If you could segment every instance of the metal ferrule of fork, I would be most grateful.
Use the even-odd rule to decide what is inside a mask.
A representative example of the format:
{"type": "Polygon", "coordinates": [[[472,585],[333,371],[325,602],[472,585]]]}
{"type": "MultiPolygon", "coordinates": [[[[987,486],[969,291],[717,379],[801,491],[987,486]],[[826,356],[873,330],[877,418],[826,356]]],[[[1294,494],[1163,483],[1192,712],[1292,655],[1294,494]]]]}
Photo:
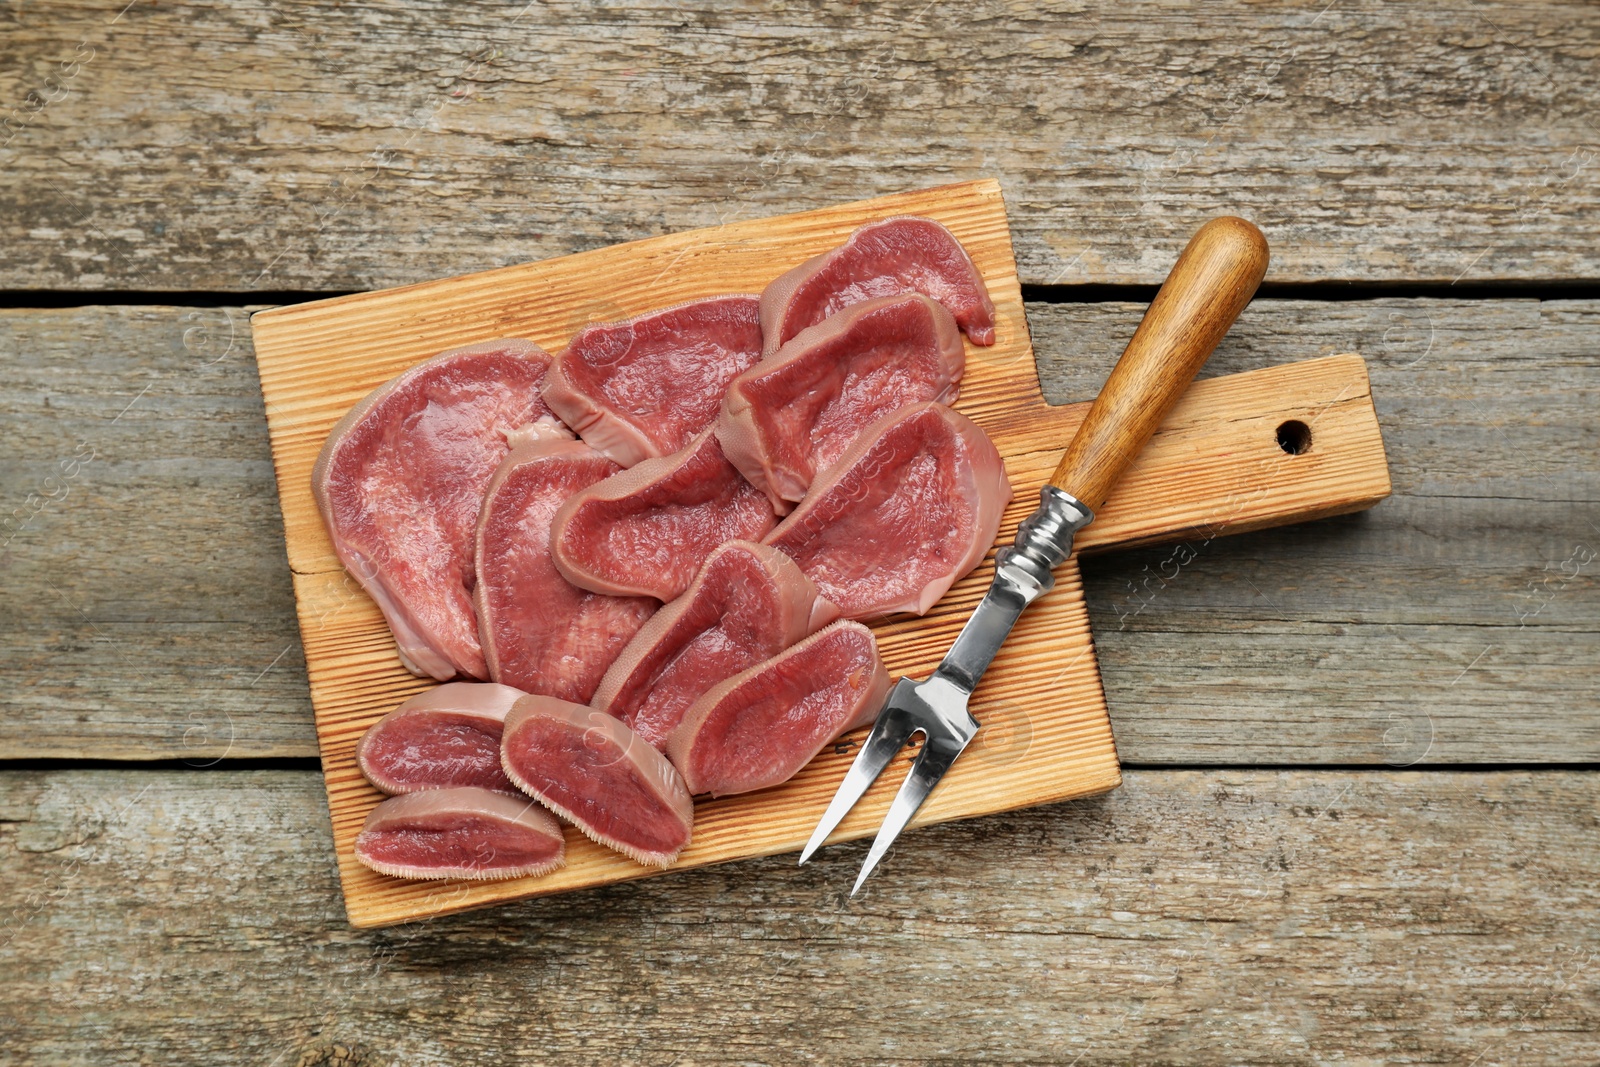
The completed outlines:
{"type": "Polygon", "coordinates": [[[1093,521],[1093,512],[1068,492],[1047,484],[1040,490],[1041,506],[1020,524],[1013,547],[1001,550],[997,557],[997,567],[1012,564],[1034,575],[1042,587],[1041,594],[1054,586],[1053,569],[1070,555],[1075,532],[1093,521]]]}
{"type": "Polygon", "coordinates": [[[1041,506],[1020,525],[1013,545],[998,552],[993,584],[930,679],[921,682],[900,678],[827,810],[799,858],[802,865],[817,850],[896,755],[919,732],[925,740],[878,833],[852,891],[853,896],[947,770],[980,728],[967,709],[968,698],[1024,609],[1054,586],[1053,569],[1070,555],[1074,533],[1094,519],[1092,511],[1069,493],[1048,485],[1041,490],[1041,506]]]}

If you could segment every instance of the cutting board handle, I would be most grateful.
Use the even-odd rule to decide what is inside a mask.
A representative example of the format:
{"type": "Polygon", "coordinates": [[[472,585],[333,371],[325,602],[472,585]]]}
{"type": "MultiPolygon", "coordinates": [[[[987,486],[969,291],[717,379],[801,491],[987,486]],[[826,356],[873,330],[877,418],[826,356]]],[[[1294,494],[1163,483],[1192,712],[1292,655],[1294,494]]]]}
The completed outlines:
{"type": "Polygon", "coordinates": [[[1099,510],[1122,472],[1139,453],[1254,294],[1266,270],[1269,256],[1266,240],[1257,226],[1242,218],[1225,216],[1210,220],[1197,231],[1179,257],[1059,463],[1049,484],[1073,495],[1090,510],[1099,510]]]}

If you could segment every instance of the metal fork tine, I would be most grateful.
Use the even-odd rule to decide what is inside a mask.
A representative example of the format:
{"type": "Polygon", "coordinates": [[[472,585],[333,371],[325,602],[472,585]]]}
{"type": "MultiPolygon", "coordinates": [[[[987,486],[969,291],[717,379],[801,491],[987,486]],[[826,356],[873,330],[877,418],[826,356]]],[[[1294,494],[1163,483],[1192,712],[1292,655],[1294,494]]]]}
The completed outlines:
{"type": "Polygon", "coordinates": [[[925,730],[926,742],[896,796],[871,848],[850,895],[854,896],[881,859],[970,740],[935,728],[931,734],[925,730]]]}
{"type": "Polygon", "coordinates": [[[799,864],[803,865],[823,843],[919,727],[909,714],[891,703],[879,716],[828,808],[801,854],[799,864]]]}

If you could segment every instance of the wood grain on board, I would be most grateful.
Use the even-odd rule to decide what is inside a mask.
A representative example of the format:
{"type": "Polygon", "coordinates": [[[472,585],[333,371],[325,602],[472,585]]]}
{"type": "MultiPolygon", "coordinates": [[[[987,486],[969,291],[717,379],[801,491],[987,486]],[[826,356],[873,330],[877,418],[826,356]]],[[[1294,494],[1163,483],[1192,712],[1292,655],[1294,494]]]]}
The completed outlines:
{"type": "Polygon", "coordinates": [[[1436,282],[1600,277],[1600,142],[1592,104],[1600,93],[1600,20],[1583,0],[1496,0],[1471,6],[1283,0],[1235,6],[1147,0],[1105,6],[1073,0],[894,0],[871,4],[489,3],[434,1],[350,8],[317,0],[245,0],[225,4],[69,0],[0,9],[7,59],[0,74],[0,167],[0,289],[352,291],[386,287],[571,253],[623,241],[952,181],[997,175],[1010,198],[1022,279],[1028,283],[1158,282],[1199,218],[1230,211],[1260,223],[1276,248],[1270,281],[1436,282]]]}
{"type": "MultiPolygon", "coordinates": [[[[981,181],[665,237],[525,266],[259,313],[253,327],[335,836],[352,923],[377,925],[651,873],[569,831],[568,865],[540,878],[488,883],[417,883],[378,875],[355,862],[350,845],[379,795],[360,775],[353,752],[362,730],[405,697],[427,686],[400,668],[380,614],[340,566],[310,495],[310,469],[332,424],[369,390],[419,360],[447,348],[501,336],[527,336],[553,350],[582,324],[721,292],[758,290],[783,270],[831,247],[864,221],[908,212],[937,218],[957,234],[985,278],[996,307],[997,343],[970,351],[959,409],[984,427],[999,448],[1018,493],[1002,525],[1002,540],[1015,530],[1083,413],[1082,407],[1049,408],[1040,394],[998,185],[981,181]]],[[[1389,475],[1360,357],[1343,356],[1199,384],[1184,398],[1083,540],[1083,549],[1149,542],[1202,529],[1214,533],[1350,512],[1386,496],[1389,475]],[[1278,428],[1291,419],[1311,427],[1313,446],[1301,456],[1279,447],[1278,428]]],[[[986,724],[984,749],[959,763],[918,815],[920,825],[1105,791],[1117,783],[1116,757],[1075,568],[1067,566],[1055,593],[1024,617],[974,697],[974,713],[986,724]]],[[[694,840],[675,869],[796,849],[803,842],[854,755],[838,745],[780,788],[698,804],[694,840]]],[[[922,675],[936,663],[989,583],[985,566],[963,581],[924,619],[893,619],[875,627],[891,673],[922,675]]],[[[887,773],[836,833],[841,841],[873,832],[898,784],[887,773]]]]}

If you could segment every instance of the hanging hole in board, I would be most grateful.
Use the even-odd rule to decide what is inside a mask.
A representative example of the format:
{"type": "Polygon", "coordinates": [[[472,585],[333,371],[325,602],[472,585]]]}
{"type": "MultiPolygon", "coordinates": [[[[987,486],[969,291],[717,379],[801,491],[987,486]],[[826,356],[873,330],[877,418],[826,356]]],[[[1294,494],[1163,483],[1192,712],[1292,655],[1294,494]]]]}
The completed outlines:
{"type": "Polygon", "coordinates": [[[1278,426],[1276,433],[1278,445],[1286,453],[1292,455],[1302,455],[1310,449],[1312,442],[1311,428],[1305,423],[1298,420],[1289,420],[1278,426]]]}

